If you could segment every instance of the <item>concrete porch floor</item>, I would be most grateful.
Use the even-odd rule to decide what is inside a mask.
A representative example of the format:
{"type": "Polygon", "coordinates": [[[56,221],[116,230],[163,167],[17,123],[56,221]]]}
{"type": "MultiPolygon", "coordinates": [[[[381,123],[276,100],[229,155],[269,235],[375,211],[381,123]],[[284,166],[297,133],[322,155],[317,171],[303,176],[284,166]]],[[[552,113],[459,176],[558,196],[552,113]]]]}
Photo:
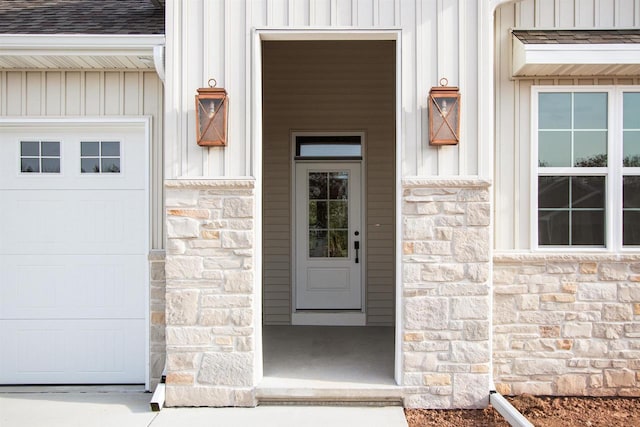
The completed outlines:
{"type": "Polygon", "coordinates": [[[394,327],[339,327],[317,326],[263,326],[263,352],[264,374],[262,382],[258,385],[257,396],[260,402],[305,402],[389,404],[401,404],[402,394],[394,379],[394,327]]]}

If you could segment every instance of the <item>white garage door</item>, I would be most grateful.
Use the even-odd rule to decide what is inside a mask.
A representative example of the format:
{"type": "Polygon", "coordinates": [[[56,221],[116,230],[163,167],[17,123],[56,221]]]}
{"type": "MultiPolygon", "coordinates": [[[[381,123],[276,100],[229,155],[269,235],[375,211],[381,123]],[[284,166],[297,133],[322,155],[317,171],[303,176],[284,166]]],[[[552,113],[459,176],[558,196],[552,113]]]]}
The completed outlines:
{"type": "Polygon", "coordinates": [[[144,126],[49,125],[48,127],[0,126],[0,384],[145,383],[145,334],[148,236],[147,155],[144,126]]]}

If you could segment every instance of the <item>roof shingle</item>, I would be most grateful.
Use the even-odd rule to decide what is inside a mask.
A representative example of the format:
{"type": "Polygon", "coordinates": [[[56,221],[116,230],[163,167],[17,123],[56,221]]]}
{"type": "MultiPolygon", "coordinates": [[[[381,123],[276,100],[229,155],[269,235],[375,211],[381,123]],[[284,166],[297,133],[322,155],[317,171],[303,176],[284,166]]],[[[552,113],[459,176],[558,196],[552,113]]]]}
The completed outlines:
{"type": "Polygon", "coordinates": [[[517,30],[513,29],[512,34],[525,44],[619,44],[640,43],[640,29],[600,30],[517,30]]]}
{"type": "Polygon", "coordinates": [[[0,34],[107,34],[111,35],[120,34],[165,34],[165,12],[164,7],[157,7],[152,0],[0,0],[0,34]]]}

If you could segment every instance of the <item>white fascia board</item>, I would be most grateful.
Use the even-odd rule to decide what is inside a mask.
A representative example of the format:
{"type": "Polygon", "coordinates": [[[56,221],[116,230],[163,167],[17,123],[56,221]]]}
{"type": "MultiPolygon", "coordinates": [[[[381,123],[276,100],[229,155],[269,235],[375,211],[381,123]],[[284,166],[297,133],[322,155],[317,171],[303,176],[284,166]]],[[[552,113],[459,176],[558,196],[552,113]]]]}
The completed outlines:
{"type": "Polygon", "coordinates": [[[165,35],[100,35],[66,34],[62,35],[28,34],[6,34],[0,36],[0,55],[25,56],[36,56],[40,55],[47,56],[55,55],[66,56],[110,56],[153,55],[153,46],[165,46],[165,35]]]}
{"type": "Polygon", "coordinates": [[[513,36],[513,76],[530,75],[531,71],[535,66],[562,65],[640,65],[640,44],[524,44],[517,37],[513,36]]]}

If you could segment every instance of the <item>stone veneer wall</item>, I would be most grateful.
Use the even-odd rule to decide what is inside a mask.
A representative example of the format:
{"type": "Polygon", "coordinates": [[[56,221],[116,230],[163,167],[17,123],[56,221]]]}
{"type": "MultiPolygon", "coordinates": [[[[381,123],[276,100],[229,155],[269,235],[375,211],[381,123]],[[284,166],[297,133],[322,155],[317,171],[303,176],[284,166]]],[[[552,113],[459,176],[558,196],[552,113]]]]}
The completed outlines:
{"type": "Polygon", "coordinates": [[[165,254],[164,250],[154,250],[149,254],[150,280],[150,386],[151,390],[155,389],[156,385],[160,382],[165,363],[166,353],[165,330],[166,326],[165,321],[165,294],[166,290],[165,275],[165,254]]]}
{"type": "Polygon", "coordinates": [[[406,407],[443,408],[478,408],[487,406],[490,389],[489,379],[490,359],[490,298],[489,275],[491,266],[489,182],[482,179],[403,179],[402,184],[403,256],[402,310],[403,338],[403,379],[406,407]]]}
{"type": "Polygon", "coordinates": [[[249,179],[228,180],[171,180],[165,182],[167,218],[166,293],[166,313],[167,371],[166,402],[168,406],[255,406],[254,377],[254,225],[254,181],[249,179]]]}
{"type": "Polygon", "coordinates": [[[494,376],[497,389],[504,394],[614,396],[640,396],[640,255],[611,255],[503,254],[494,256],[494,303],[493,332],[494,376]]]}

